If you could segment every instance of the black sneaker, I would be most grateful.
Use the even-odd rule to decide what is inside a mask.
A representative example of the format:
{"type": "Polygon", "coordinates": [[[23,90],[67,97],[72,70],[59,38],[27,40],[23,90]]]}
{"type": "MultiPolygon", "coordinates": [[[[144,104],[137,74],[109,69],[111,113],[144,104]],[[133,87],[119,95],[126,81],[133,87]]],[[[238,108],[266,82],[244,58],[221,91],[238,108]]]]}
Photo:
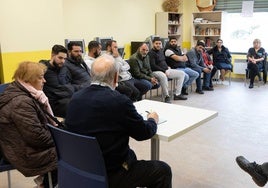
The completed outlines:
{"type": "Polygon", "coordinates": [[[204,94],[205,93],[201,90],[196,90],[196,93],[200,94],[204,94]]]}
{"type": "Polygon", "coordinates": [[[184,87],[182,87],[181,94],[186,95],[188,95],[187,89],[188,91],[188,89],[184,87]]]}
{"type": "Polygon", "coordinates": [[[262,187],[266,184],[267,180],[267,176],[263,174],[262,170],[260,165],[256,164],[256,162],[251,163],[246,159],[242,156],[238,156],[236,159],[236,161],[240,168],[242,169],[250,175],[255,183],[259,186],[262,187]]]}
{"type": "Polygon", "coordinates": [[[187,100],[187,97],[186,97],[181,94],[179,95],[175,95],[174,93],[174,98],[172,99],[177,100],[187,100]]]}
{"type": "Polygon", "coordinates": [[[164,100],[165,103],[171,103],[170,98],[170,96],[166,96],[164,100]]]}
{"type": "Polygon", "coordinates": [[[201,89],[208,91],[213,91],[214,89],[210,87],[204,87],[201,89]]]}

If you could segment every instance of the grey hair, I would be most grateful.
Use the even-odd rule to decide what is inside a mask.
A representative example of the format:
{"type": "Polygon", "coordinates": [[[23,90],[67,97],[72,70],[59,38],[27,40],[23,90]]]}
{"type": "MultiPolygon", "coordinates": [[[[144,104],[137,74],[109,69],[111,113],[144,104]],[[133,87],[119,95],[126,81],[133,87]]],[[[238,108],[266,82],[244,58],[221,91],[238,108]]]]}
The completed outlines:
{"type": "Polygon", "coordinates": [[[103,55],[102,55],[95,60],[92,65],[91,71],[90,71],[92,79],[92,82],[106,83],[107,84],[112,85],[114,79],[115,73],[119,72],[119,63],[117,63],[111,55],[105,54],[103,55]],[[107,61],[107,60],[112,62],[112,64],[111,66],[107,66],[105,70],[104,68],[104,71],[99,72],[94,69],[95,66],[94,65],[100,61],[107,61]]]}

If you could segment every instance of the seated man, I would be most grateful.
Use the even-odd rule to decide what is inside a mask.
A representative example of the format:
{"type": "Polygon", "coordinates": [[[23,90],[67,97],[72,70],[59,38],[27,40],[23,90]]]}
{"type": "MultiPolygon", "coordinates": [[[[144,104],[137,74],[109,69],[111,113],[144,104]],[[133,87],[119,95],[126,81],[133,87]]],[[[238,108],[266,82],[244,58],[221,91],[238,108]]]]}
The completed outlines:
{"type": "Polygon", "coordinates": [[[199,73],[199,77],[196,80],[196,88],[197,86],[196,92],[200,94],[204,94],[203,89],[211,91],[214,89],[209,87],[211,72],[211,70],[204,65],[204,63],[201,52],[205,46],[206,45],[202,42],[198,41],[195,47],[191,49],[191,50],[187,52],[188,61],[187,66],[199,73]],[[203,84],[203,88],[202,86],[201,81],[201,76],[202,72],[204,72],[203,84]]]}
{"type": "Polygon", "coordinates": [[[117,43],[115,40],[111,40],[106,42],[106,52],[114,57],[115,61],[120,65],[119,74],[119,81],[117,89],[120,93],[126,94],[128,97],[128,91],[129,89],[131,93],[129,97],[130,97],[132,101],[137,101],[142,99],[142,95],[146,93],[148,90],[148,89],[144,83],[132,77],[131,73],[129,71],[130,67],[128,63],[124,60],[123,60],[118,51],[118,48],[117,43]]]}
{"type": "Polygon", "coordinates": [[[90,87],[85,88],[74,94],[69,106],[65,122],[68,130],[81,134],[96,137],[102,151],[106,167],[109,184],[109,188],[143,187],[166,188],[171,188],[172,171],[169,165],[161,161],[155,161],[137,160],[135,153],[129,146],[129,136],[139,141],[150,139],[154,136],[157,130],[158,115],[154,112],[147,115],[148,120],[143,120],[143,117],[137,112],[133,103],[129,98],[115,90],[118,80],[118,76],[120,67],[113,57],[106,54],[97,59],[92,65],[91,71],[92,79],[92,83],[90,87]]]}
{"type": "Polygon", "coordinates": [[[134,78],[138,79],[144,83],[147,86],[148,90],[154,89],[159,87],[160,86],[157,79],[156,78],[153,74],[152,70],[151,69],[149,60],[149,56],[147,56],[149,49],[146,43],[142,43],[139,47],[136,53],[135,53],[130,57],[129,62],[130,67],[130,71],[134,78]]]}
{"type": "Polygon", "coordinates": [[[267,183],[268,177],[268,163],[266,162],[261,165],[260,165],[255,162],[250,163],[247,159],[242,156],[238,156],[236,159],[237,164],[239,165],[241,169],[242,169],[250,175],[255,183],[259,186],[262,187],[267,183]]]}
{"type": "Polygon", "coordinates": [[[64,64],[67,57],[67,50],[64,46],[58,45],[54,45],[52,48],[51,56],[51,60],[42,60],[39,62],[47,66],[47,71],[44,76],[46,82],[45,82],[43,90],[46,95],[49,99],[49,102],[51,106],[55,116],[63,117],[63,119],[66,115],[66,110],[73,93],[75,92],[75,88],[70,82],[70,80],[68,76],[69,71],[65,65],[64,64]]]}
{"type": "Polygon", "coordinates": [[[182,94],[184,95],[188,95],[188,88],[192,83],[194,80],[198,78],[199,74],[199,73],[195,71],[190,68],[186,67],[186,63],[188,60],[187,56],[184,54],[183,54],[181,50],[178,46],[176,37],[171,37],[169,38],[169,42],[167,45],[164,52],[165,54],[167,64],[173,69],[177,69],[185,72],[185,76],[182,90],[182,94]]]}
{"type": "Polygon", "coordinates": [[[165,57],[163,50],[161,49],[162,43],[159,37],[155,37],[153,40],[153,47],[149,52],[148,54],[150,58],[150,63],[152,71],[155,76],[159,81],[163,91],[163,95],[165,96],[165,102],[170,103],[170,97],[168,91],[168,78],[171,79],[176,79],[176,89],[173,100],[186,100],[187,98],[181,94],[181,92],[184,80],[185,74],[183,71],[179,70],[172,69],[166,64],[165,57]]]}
{"type": "Polygon", "coordinates": [[[91,68],[92,63],[96,60],[95,59],[101,55],[101,44],[99,42],[95,41],[90,41],[88,44],[88,55],[84,56],[84,60],[88,67],[91,68]]]}
{"type": "Polygon", "coordinates": [[[82,57],[82,47],[79,43],[75,42],[69,42],[67,46],[68,46],[68,57],[66,60],[65,64],[69,71],[69,77],[71,81],[71,84],[75,86],[77,91],[79,89],[87,86],[90,85],[91,79],[90,74],[90,70],[86,64],[85,63],[82,57]]]}

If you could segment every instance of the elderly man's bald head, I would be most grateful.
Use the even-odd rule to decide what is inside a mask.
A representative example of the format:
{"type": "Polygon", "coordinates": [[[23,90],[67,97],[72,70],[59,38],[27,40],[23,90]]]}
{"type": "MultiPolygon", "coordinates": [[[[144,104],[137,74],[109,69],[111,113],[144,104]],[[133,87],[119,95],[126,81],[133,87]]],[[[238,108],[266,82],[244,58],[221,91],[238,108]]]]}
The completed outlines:
{"type": "Polygon", "coordinates": [[[110,55],[105,54],[96,59],[92,65],[91,70],[92,82],[97,82],[109,84],[110,86],[114,87],[115,78],[117,82],[117,77],[119,69],[119,68],[118,64],[114,61],[114,58],[110,55]]]}

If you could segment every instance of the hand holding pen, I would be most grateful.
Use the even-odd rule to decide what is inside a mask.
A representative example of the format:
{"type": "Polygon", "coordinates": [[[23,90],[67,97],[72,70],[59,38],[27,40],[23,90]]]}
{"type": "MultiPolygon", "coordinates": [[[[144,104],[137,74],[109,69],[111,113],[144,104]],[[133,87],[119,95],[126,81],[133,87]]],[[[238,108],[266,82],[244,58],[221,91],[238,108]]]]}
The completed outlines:
{"type": "Polygon", "coordinates": [[[152,118],[154,119],[157,124],[158,124],[159,120],[159,117],[157,113],[155,112],[144,111],[147,113],[147,119],[152,118]]]}

